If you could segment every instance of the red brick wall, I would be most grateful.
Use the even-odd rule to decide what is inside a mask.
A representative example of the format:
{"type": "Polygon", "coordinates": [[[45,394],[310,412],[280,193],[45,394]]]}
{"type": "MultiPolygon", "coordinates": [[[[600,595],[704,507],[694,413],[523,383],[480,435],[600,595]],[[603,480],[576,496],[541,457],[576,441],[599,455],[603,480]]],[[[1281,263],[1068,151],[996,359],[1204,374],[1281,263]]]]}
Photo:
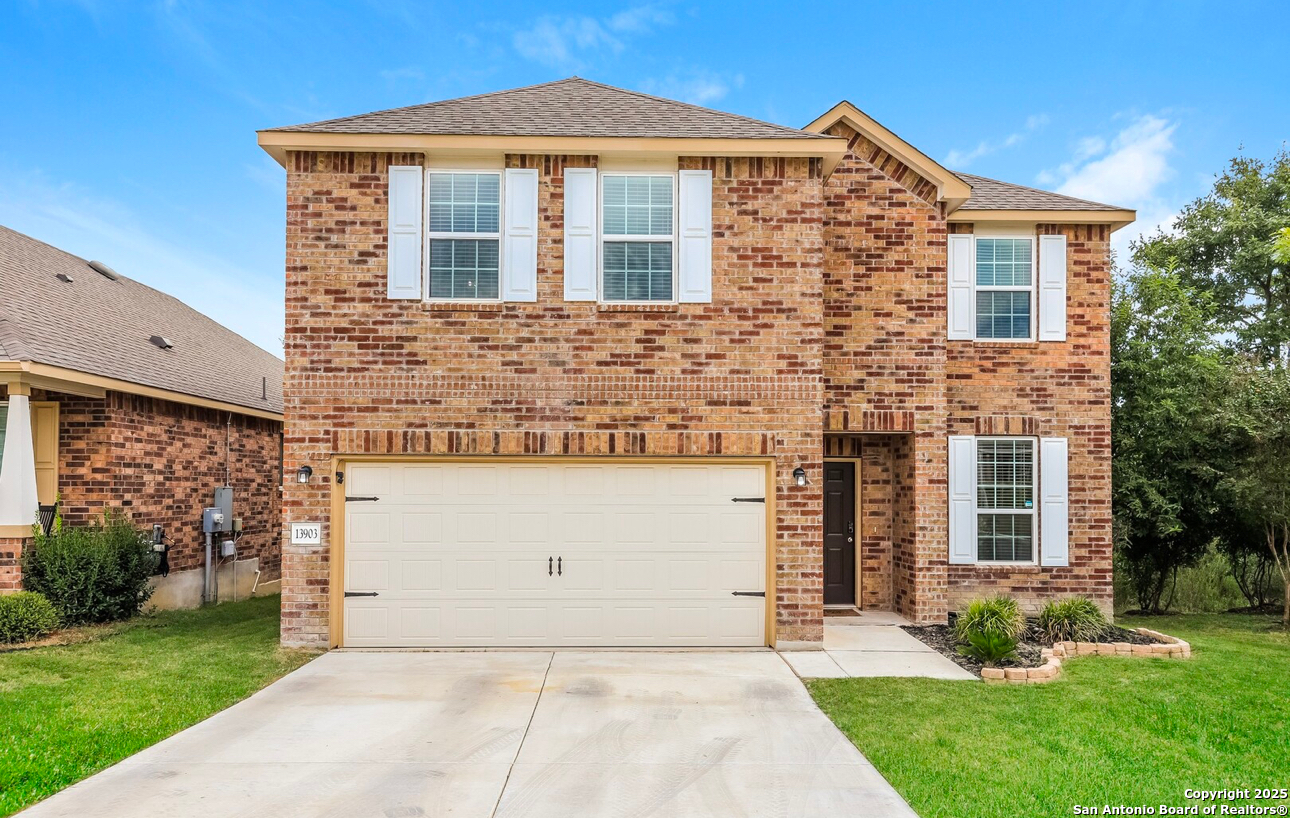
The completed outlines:
{"type": "Polygon", "coordinates": [[[1051,597],[1078,594],[1096,599],[1108,613],[1112,611],[1109,304],[1110,296],[1109,229],[1103,226],[1071,225],[1038,225],[1037,233],[1067,235],[1067,340],[1063,342],[1028,342],[977,344],[955,341],[948,345],[949,425],[952,434],[1017,434],[1068,438],[1069,451],[1070,531],[1068,568],[952,566],[948,572],[951,606],[985,593],[1000,591],[1014,595],[1032,610],[1051,597]]]}
{"type": "Polygon", "coordinates": [[[945,326],[947,225],[931,184],[846,125],[838,124],[828,132],[849,138],[850,152],[825,184],[825,342],[823,350],[826,401],[824,422],[827,433],[903,432],[889,440],[893,458],[918,466],[917,474],[892,487],[892,502],[902,505],[902,513],[893,516],[891,594],[897,610],[918,621],[940,620],[945,616],[946,513],[945,474],[946,331],[945,326]]]}
{"type": "Polygon", "coordinates": [[[173,543],[169,557],[172,572],[201,566],[204,540],[201,530],[201,509],[212,504],[214,488],[226,482],[235,488],[235,514],[243,519],[244,533],[239,543],[239,559],[258,557],[265,580],[276,577],[279,571],[280,491],[280,422],[110,391],[103,400],[37,391],[32,400],[59,401],[59,476],[60,512],[65,525],[81,525],[100,518],[106,508],[121,511],[138,527],[149,530],[154,523],[162,524],[173,543]]]}
{"type": "Polygon", "coordinates": [[[328,637],[329,460],[334,454],[392,453],[739,455],[775,456],[777,466],[776,577],[779,640],[819,640],[822,634],[821,565],[822,374],[820,356],[823,300],[821,166],[815,159],[681,159],[681,167],[714,170],[714,303],[642,308],[615,308],[562,300],[563,167],[592,164],[589,157],[510,156],[508,165],[539,168],[539,263],[537,303],[447,307],[385,298],[385,193],[388,164],[421,164],[419,155],[295,153],[289,157],[287,188],[286,444],[288,470],[310,462],[319,478],[309,485],[287,484],[286,513],[324,521],[323,547],[285,547],[282,639],[289,644],[325,644],[328,637]],[[810,487],[792,487],[791,471],[802,464],[811,476],[810,487]]]}
{"type": "MultiPolygon", "coordinates": [[[[946,341],[946,234],[972,230],[971,225],[948,224],[922,177],[843,124],[829,132],[850,138],[851,152],[825,184],[825,302],[824,317],[825,431],[831,433],[903,433],[862,437],[862,450],[873,446],[892,471],[892,482],[862,478],[861,507],[891,508],[891,596],[895,609],[918,621],[936,621],[970,597],[1000,591],[1016,595],[1030,608],[1046,597],[1084,593],[1110,608],[1111,586],[1109,423],[1109,231],[1105,227],[1038,225],[1037,233],[1065,233],[1068,238],[1068,341],[978,344],[946,341]],[[1068,437],[1070,448],[1071,564],[1068,568],[947,566],[946,436],[950,434],[1017,434],[1068,437]]],[[[879,554],[872,538],[860,556],[879,554]]],[[[866,586],[861,600],[881,599],[866,586]]]]}

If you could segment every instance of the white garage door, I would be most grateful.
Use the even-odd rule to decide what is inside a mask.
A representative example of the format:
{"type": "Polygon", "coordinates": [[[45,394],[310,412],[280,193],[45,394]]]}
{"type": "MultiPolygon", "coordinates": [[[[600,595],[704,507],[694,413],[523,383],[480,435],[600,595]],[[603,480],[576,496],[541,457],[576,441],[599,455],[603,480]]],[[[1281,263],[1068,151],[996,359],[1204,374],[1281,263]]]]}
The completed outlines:
{"type": "Polygon", "coordinates": [[[759,646],[765,644],[765,576],[766,505],[761,502],[734,502],[734,498],[764,498],[765,468],[757,465],[620,465],[533,463],[487,464],[478,463],[352,464],[346,469],[344,645],[351,646],[759,646]]]}

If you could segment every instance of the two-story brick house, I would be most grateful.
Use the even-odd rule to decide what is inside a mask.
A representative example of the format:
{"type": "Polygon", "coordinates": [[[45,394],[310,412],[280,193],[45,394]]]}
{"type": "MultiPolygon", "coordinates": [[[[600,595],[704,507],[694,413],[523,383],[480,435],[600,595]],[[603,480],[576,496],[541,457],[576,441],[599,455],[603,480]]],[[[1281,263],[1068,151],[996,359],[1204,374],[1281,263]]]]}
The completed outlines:
{"type": "Polygon", "coordinates": [[[286,465],[301,477],[288,485],[283,502],[289,531],[283,547],[283,641],[295,645],[819,645],[826,606],[895,610],[919,622],[941,621],[964,598],[1004,590],[1031,605],[1051,596],[1082,593],[1111,606],[1108,310],[1110,233],[1134,218],[1130,211],[949,171],[844,101],[801,131],[576,79],[259,133],[260,145],[287,168],[286,465]]]}

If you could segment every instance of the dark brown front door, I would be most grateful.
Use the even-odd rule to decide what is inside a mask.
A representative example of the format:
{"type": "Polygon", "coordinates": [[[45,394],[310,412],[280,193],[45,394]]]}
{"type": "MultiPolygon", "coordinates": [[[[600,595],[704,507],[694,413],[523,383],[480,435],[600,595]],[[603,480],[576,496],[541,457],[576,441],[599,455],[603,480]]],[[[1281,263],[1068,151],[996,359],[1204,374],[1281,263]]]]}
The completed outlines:
{"type": "Polygon", "coordinates": [[[855,588],[856,565],[855,560],[855,468],[852,462],[825,462],[824,467],[824,605],[839,604],[854,605],[856,601],[855,588]]]}

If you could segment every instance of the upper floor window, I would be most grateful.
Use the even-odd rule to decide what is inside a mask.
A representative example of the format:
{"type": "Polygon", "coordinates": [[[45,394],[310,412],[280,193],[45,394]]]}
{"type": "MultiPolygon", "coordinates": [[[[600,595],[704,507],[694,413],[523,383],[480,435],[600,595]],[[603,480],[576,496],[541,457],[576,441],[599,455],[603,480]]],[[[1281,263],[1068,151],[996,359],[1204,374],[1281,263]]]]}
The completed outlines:
{"type": "Polygon", "coordinates": [[[428,239],[428,293],[431,300],[497,300],[500,294],[501,192],[501,172],[429,171],[427,175],[428,239]]]}
{"type": "Polygon", "coordinates": [[[1031,339],[1033,335],[1032,308],[1034,288],[1034,263],[1033,238],[997,238],[977,237],[975,241],[975,296],[976,338],[984,340],[1001,339],[1031,339]]]}
{"type": "Polygon", "coordinates": [[[1035,440],[1030,438],[978,438],[976,443],[977,493],[977,562],[1033,562],[1035,555],[1035,440]]]}
{"type": "Polygon", "coordinates": [[[675,179],[672,175],[604,174],[602,178],[601,206],[601,298],[607,302],[669,302],[675,300],[674,249],[675,215],[675,179]]]}

